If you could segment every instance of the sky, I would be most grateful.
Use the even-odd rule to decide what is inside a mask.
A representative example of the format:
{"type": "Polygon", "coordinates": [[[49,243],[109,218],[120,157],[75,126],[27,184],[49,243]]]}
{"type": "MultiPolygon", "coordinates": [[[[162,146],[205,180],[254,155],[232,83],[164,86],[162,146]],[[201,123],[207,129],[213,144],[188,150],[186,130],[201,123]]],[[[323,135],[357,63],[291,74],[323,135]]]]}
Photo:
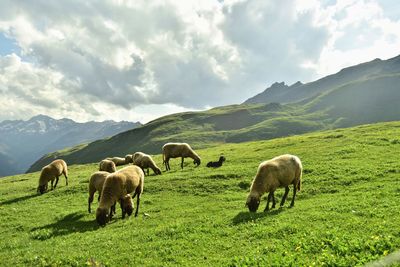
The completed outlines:
{"type": "Polygon", "coordinates": [[[204,110],[212,107],[240,103],[269,87],[272,83],[283,81],[289,85],[298,81],[306,83],[336,72],[345,67],[372,60],[376,58],[387,59],[400,54],[400,1],[396,0],[231,0],[135,0],[47,1],[1,0],[0,5],[0,120],[28,119],[36,114],[44,114],[58,119],[66,117],[81,122],[92,120],[99,121],[111,119],[146,122],[167,114],[192,110],[204,110]]]}

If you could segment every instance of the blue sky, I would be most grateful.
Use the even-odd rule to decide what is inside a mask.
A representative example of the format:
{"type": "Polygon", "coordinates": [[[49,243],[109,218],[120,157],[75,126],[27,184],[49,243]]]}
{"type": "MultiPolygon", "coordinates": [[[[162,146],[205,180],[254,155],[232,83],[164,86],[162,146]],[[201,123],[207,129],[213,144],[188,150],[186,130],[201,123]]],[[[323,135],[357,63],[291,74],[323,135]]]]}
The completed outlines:
{"type": "Polygon", "coordinates": [[[204,0],[200,1],[156,0],[98,1],[85,3],[78,0],[49,2],[44,0],[28,1],[2,0],[0,4],[0,93],[8,96],[0,99],[0,120],[11,119],[25,119],[38,114],[45,114],[57,118],[67,117],[78,121],[114,119],[146,122],[163,115],[176,112],[205,109],[216,106],[240,103],[269,87],[272,83],[283,81],[290,85],[297,81],[308,82],[338,71],[342,68],[378,58],[385,59],[400,55],[400,1],[394,0],[286,0],[276,1],[254,0],[204,0]]]}
{"type": "Polygon", "coordinates": [[[3,56],[8,55],[13,53],[18,54],[20,53],[20,49],[18,45],[16,44],[15,40],[7,38],[4,34],[0,32],[0,55],[3,56]]]}

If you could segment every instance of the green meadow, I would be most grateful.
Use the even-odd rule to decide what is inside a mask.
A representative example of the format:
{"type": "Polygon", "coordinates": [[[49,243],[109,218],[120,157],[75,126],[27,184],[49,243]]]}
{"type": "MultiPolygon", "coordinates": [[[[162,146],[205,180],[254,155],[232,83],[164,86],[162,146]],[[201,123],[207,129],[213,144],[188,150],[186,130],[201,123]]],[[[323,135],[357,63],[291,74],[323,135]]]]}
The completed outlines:
{"type": "MultiPolygon", "coordinates": [[[[202,164],[195,169],[191,159],[186,159],[185,168],[181,171],[179,159],[171,159],[171,170],[158,176],[146,176],[139,216],[122,219],[119,207],[113,220],[103,228],[96,225],[95,212],[87,213],[88,181],[91,174],[97,170],[97,164],[69,165],[69,186],[65,186],[65,179],[61,176],[57,189],[40,196],[36,192],[39,172],[0,179],[0,265],[7,266],[359,266],[384,256],[400,248],[400,122],[390,122],[262,141],[220,145],[196,151],[202,157],[202,164]],[[285,153],[295,154],[301,158],[304,167],[302,189],[298,194],[293,208],[289,208],[292,190],[289,194],[285,207],[263,212],[266,202],[266,194],[257,213],[249,213],[245,204],[250,185],[260,162],[285,153]],[[211,169],[204,167],[208,161],[216,161],[222,152],[227,160],[221,168],[211,169]]],[[[161,169],[165,170],[160,155],[155,155],[155,160],[161,169]]],[[[274,194],[279,202],[284,190],[279,188],[274,194]]],[[[97,194],[91,208],[97,209],[97,194]]]]}

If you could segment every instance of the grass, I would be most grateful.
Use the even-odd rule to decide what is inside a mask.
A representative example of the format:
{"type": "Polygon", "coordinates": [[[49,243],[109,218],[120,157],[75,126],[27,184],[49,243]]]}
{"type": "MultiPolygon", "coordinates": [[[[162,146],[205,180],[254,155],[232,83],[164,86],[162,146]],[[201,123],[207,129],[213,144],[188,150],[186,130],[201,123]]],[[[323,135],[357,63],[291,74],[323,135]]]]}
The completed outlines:
{"type": "MultiPolygon", "coordinates": [[[[58,189],[40,196],[35,192],[39,172],[0,179],[0,265],[7,266],[103,266],[200,266],[359,266],[388,254],[400,248],[399,211],[400,185],[399,181],[400,163],[398,156],[400,152],[400,122],[391,122],[263,141],[237,144],[226,144],[198,151],[203,161],[200,167],[194,168],[191,161],[187,159],[184,171],[179,169],[180,159],[171,160],[171,171],[159,176],[151,175],[145,178],[145,186],[139,217],[122,220],[119,209],[114,220],[102,228],[97,226],[94,213],[87,214],[87,190],[89,175],[97,169],[97,164],[70,165],[70,185],[65,187],[65,180],[60,178],[58,189]],[[296,154],[301,158],[304,166],[302,191],[298,194],[294,208],[288,208],[289,200],[283,209],[276,209],[266,213],[262,212],[266,202],[265,195],[258,213],[249,213],[243,205],[259,162],[284,153],[296,154]],[[220,169],[209,169],[204,166],[209,160],[217,160],[221,152],[228,159],[220,169]]],[[[161,165],[161,155],[155,155],[155,161],[161,165]]],[[[283,195],[283,188],[276,192],[277,199],[283,195]]],[[[93,209],[98,205],[95,197],[93,209]]]]}

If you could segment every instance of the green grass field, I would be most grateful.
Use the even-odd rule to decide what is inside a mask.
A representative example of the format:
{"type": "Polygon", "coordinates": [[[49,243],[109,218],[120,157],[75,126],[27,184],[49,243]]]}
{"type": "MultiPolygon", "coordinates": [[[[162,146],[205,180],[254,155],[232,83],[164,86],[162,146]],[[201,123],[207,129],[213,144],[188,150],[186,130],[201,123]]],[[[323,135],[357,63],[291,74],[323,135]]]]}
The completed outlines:
{"type": "MultiPolygon", "coordinates": [[[[0,179],[0,265],[9,266],[177,266],[358,266],[379,258],[400,248],[400,174],[400,122],[376,124],[265,141],[224,145],[197,151],[202,158],[202,165],[196,169],[188,159],[184,171],[180,170],[178,159],[171,160],[172,171],[158,176],[146,176],[139,217],[122,220],[119,208],[112,222],[103,227],[96,226],[95,213],[87,214],[88,180],[91,173],[97,170],[97,164],[69,166],[69,186],[65,186],[65,179],[61,176],[57,190],[38,196],[36,190],[39,172],[0,179]],[[266,201],[264,197],[258,213],[250,213],[244,206],[249,187],[260,162],[285,153],[295,154],[301,158],[304,166],[302,191],[298,194],[294,208],[288,208],[290,201],[286,201],[286,207],[263,213],[266,201]],[[219,157],[222,152],[228,160],[220,169],[209,169],[205,167],[206,163],[219,157]]],[[[275,194],[278,202],[284,190],[280,188],[275,194]]],[[[155,159],[162,169],[160,155],[156,155],[155,159]]],[[[92,208],[97,209],[97,195],[92,208]]]]}

